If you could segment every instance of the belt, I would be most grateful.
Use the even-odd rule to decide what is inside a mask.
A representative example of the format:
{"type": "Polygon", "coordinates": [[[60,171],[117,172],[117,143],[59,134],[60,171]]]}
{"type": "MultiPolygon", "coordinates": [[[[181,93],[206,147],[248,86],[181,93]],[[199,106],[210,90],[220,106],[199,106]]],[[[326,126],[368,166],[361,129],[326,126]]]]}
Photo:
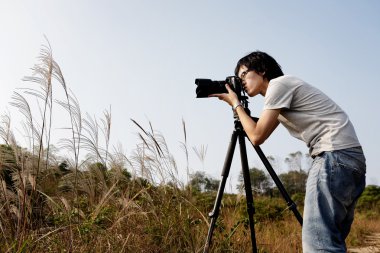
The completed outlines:
{"type": "Polygon", "coordinates": [[[311,156],[314,160],[316,157],[320,157],[324,155],[325,151],[323,151],[319,153],[311,156]]]}

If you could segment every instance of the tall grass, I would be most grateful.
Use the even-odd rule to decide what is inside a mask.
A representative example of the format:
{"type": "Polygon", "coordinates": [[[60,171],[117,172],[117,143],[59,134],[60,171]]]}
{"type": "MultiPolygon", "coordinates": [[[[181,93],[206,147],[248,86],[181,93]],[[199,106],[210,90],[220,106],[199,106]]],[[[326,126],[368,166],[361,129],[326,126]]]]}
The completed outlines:
{"type": "MultiPolygon", "coordinates": [[[[100,119],[89,114],[82,115],[78,100],[67,86],[59,65],[54,60],[50,46],[42,48],[38,63],[33,69],[33,75],[24,79],[30,84],[38,86],[15,92],[11,102],[23,115],[23,135],[28,147],[23,147],[16,140],[10,114],[1,117],[0,136],[4,144],[0,146],[0,252],[202,252],[209,224],[207,214],[212,208],[216,192],[198,192],[179,179],[177,162],[170,151],[164,136],[154,129],[151,123],[146,127],[132,119],[138,133],[139,139],[132,154],[126,156],[121,145],[110,147],[112,119],[110,108],[100,119]],[[66,111],[71,125],[63,127],[68,130],[68,137],[61,139],[56,149],[51,143],[55,113],[53,103],[66,111]],[[58,99],[54,96],[60,91],[65,99],[58,99]],[[37,107],[31,105],[29,101],[37,101],[37,107]]],[[[301,229],[297,221],[288,212],[282,199],[257,197],[255,201],[256,236],[260,252],[301,252],[301,229]]],[[[211,252],[251,252],[250,236],[244,195],[225,194],[220,215],[214,234],[211,252]]],[[[359,246],[362,230],[375,231],[380,228],[369,224],[366,219],[359,219],[348,242],[359,246]]],[[[190,175],[189,152],[185,121],[183,121],[184,141],[180,144],[187,158],[186,171],[190,175]]],[[[207,146],[192,149],[202,162],[205,158],[207,146]]],[[[376,219],[370,224],[380,224],[376,219]]]]}

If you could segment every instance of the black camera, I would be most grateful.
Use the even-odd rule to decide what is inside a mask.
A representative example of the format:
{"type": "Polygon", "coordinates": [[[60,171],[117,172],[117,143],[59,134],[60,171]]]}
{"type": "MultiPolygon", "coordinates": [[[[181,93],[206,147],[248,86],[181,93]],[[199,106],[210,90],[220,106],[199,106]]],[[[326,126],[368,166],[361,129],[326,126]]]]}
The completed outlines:
{"type": "Polygon", "coordinates": [[[195,79],[195,84],[197,85],[196,92],[196,97],[199,98],[203,98],[207,97],[212,94],[227,93],[228,93],[227,88],[226,90],[225,84],[229,84],[230,88],[236,93],[239,98],[241,97],[241,93],[244,92],[242,84],[240,78],[235,76],[228,76],[225,81],[213,81],[210,79],[195,79]]]}

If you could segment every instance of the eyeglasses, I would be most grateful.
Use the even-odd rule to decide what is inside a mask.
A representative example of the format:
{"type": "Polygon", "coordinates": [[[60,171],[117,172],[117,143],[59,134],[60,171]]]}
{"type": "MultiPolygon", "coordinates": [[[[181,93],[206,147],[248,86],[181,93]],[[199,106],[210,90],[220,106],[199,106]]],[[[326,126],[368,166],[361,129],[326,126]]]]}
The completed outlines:
{"type": "Polygon", "coordinates": [[[253,71],[248,69],[247,70],[242,72],[240,78],[242,80],[244,80],[245,76],[249,73],[247,72],[253,71]]]}

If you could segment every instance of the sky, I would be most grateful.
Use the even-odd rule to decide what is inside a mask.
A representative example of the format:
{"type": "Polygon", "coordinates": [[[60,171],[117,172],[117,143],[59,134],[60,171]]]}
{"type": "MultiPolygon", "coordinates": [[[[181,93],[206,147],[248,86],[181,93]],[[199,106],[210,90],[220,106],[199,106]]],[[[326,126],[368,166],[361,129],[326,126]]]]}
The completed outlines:
{"type": "MultiPolygon", "coordinates": [[[[17,126],[17,114],[9,103],[14,90],[32,85],[22,80],[24,76],[29,76],[43,45],[49,41],[55,60],[60,66],[69,88],[74,92],[80,103],[82,111],[100,118],[110,107],[112,115],[111,144],[121,143],[129,154],[136,146],[138,129],[130,119],[135,120],[145,127],[151,122],[154,128],[162,133],[179,165],[179,177],[185,178],[185,156],[180,144],[184,139],[182,121],[186,123],[187,141],[190,148],[190,171],[202,171],[219,180],[234,124],[233,115],[228,105],[214,98],[196,99],[194,79],[199,78],[222,80],[233,74],[236,63],[240,58],[255,50],[265,51],[274,57],[281,65],[285,74],[296,75],[324,92],[346,111],[354,125],[367,159],[367,184],[380,184],[380,167],[377,163],[380,122],[378,110],[380,103],[380,78],[379,74],[380,44],[380,2],[375,0],[352,1],[303,1],[299,0],[283,1],[207,1],[149,0],[129,1],[69,0],[63,1],[33,0],[8,1],[0,0],[0,86],[0,114],[10,110],[17,126]],[[191,148],[207,147],[206,159],[201,162],[191,148]]],[[[288,154],[299,151],[308,153],[306,145],[290,136],[281,125],[261,147],[264,153],[284,160],[288,154]]],[[[234,190],[241,169],[240,156],[236,151],[226,190],[234,190]]],[[[263,107],[263,97],[249,98],[252,116],[258,117],[263,107]]],[[[262,165],[252,147],[247,143],[249,167],[262,165]]],[[[60,123],[60,117],[52,119],[60,123]]]]}

